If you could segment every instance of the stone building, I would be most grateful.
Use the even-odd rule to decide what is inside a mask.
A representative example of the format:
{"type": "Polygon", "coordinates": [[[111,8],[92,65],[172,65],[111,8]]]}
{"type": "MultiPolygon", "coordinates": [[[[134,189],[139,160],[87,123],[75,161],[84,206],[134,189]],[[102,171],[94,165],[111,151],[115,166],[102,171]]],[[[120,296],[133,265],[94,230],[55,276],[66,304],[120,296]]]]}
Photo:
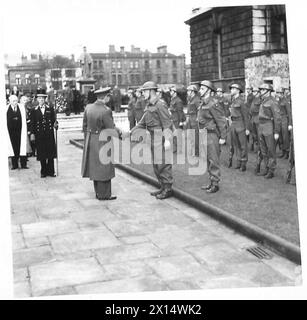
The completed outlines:
{"type": "Polygon", "coordinates": [[[228,85],[233,82],[240,83],[243,87],[247,85],[258,86],[264,81],[272,84],[275,88],[281,85],[288,86],[290,81],[289,72],[285,5],[256,5],[255,6],[219,7],[203,9],[199,8],[193,10],[192,15],[185,23],[190,26],[191,68],[191,78],[193,82],[205,79],[212,80],[217,86],[221,86],[228,91],[228,85]]]}
{"type": "Polygon", "coordinates": [[[64,89],[65,84],[68,84],[70,86],[76,86],[77,89],[81,89],[79,87],[79,83],[77,82],[80,78],[82,74],[82,72],[81,68],[57,68],[53,69],[47,69],[45,72],[45,78],[47,89],[51,86],[56,90],[60,90],[64,89]]]}
{"type": "Polygon", "coordinates": [[[145,81],[152,80],[160,84],[174,83],[181,84],[185,84],[185,55],[175,55],[167,52],[167,46],[159,46],[156,53],[152,53],[148,51],[143,51],[139,48],[131,46],[131,51],[126,51],[124,47],[120,47],[120,51],[116,51],[115,46],[110,44],[108,53],[90,53],[92,63],[91,70],[91,76],[97,81],[96,86],[118,85],[120,88],[124,88],[142,85],[145,81]]]}

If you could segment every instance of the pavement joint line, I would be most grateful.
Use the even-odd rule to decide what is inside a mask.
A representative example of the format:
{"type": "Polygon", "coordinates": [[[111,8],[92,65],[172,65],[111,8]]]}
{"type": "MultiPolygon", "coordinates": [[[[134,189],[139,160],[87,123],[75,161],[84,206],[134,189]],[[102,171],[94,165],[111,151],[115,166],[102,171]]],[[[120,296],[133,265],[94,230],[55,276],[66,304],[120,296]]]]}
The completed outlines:
{"type": "MultiPolygon", "coordinates": [[[[301,264],[301,258],[300,247],[297,246],[255,225],[233,215],[204,201],[181,190],[176,188],[173,188],[174,197],[179,199],[179,200],[188,204],[206,214],[219,221],[228,227],[245,236],[267,247],[278,254],[287,258],[297,264],[301,264]]],[[[139,179],[144,181],[156,187],[160,187],[158,181],[154,178],[140,171],[125,165],[116,163],[115,167],[124,171],[139,179]]],[[[70,143],[80,149],[83,149],[83,144],[70,138],[70,143]]]]}

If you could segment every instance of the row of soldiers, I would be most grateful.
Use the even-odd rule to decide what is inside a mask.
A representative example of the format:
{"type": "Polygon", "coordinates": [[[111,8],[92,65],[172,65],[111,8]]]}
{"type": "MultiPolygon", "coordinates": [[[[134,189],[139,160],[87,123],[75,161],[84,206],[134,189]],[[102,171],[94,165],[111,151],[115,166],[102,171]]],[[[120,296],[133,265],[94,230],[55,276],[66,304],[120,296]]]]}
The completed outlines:
{"type": "MultiPolygon", "coordinates": [[[[277,89],[274,96],[272,84],[264,83],[258,88],[247,88],[247,94],[244,98],[242,85],[233,83],[229,86],[230,94],[225,94],[221,88],[216,88],[211,81],[205,80],[204,81],[190,84],[187,89],[187,109],[184,113],[184,104],[178,94],[175,86],[169,89],[170,98],[169,103],[163,95],[163,91],[157,86],[156,92],[158,97],[168,109],[172,123],[173,129],[182,128],[195,130],[195,143],[193,147],[195,156],[199,156],[200,140],[200,131],[205,129],[207,134],[207,165],[210,181],[210,185],[201,187],[209,193],[213,193],[219,191],[220,171],[220,146],[227,143],[229,150],[228,167],[233,167],[233,159],[235,155],[235,168],[245,173],[248,160],[248,143],[250,142],[252,150],[257,150],[257,162],[254,170],[256,175],[260,175],[268,179],[273,178],[276,167],[276,150],[277,144],[282,152],[280,158],[289,159],[289,168],[286,181],[289,182],[294,168],[294,159],[292,125],[291,98],[290,89],[277,89]],[[261,171],[262,164],[264,165],[261,171]]],[[[130,126],[130,130],[141,121],[143,115],[146,110],[145,103],[141,88],[135,92],[129,90],[130,99],[128,107],[128,115],[130,126]]],[[[176,152],[176,143],[173,143],[174,152],[176,152]]]]}

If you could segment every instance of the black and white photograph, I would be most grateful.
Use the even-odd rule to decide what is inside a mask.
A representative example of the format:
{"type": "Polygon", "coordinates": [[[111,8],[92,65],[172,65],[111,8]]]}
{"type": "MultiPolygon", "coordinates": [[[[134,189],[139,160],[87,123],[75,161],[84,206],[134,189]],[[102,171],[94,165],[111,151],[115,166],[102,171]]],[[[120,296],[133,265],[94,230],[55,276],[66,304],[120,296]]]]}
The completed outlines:
{"type": "Polygon", "coordinates": [[[132,298],[165,297],[171,298],[234,297],[233,292],[244,298],[249,295],[261,298],[294,295],[303,289],[304,195],[304,127],[307,117],[303,115],[304,101],[299,101],[299,88],[304,89],[298,73],[302,71],[297,59],[303,53],[295,47],[303,38],[302,20],[293,16],[298,9],[295,3],[271,1],[237,2],[193,0],[189,1],[91,0],[28,0],[2,3],[1,16],[1,47],[2,121],[1,193],[4,200],[1,221],[1,264],[4,295],[14,299],[68,299],[116,297],[132,298]]]}

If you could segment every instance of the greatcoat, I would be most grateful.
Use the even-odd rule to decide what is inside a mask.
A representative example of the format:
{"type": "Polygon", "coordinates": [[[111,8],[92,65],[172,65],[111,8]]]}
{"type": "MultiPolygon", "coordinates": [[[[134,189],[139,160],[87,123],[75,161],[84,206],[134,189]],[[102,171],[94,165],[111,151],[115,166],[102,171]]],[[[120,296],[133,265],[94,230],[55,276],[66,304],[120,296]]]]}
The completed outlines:
{"type": "Polygon", "coordinates": [[[88,104],[85,109],[84,114],[83,121],[84,143],[83,155],[81,171],[82,177],[87,177],[91,180],[98,181],[108,181],[115,177],[115,171],[113,162],[111,161],[107,164],[102,163],[99,158],[99,153],[103,145],[110,142],[104,141],[99,141],[100,132],[106,129],[115,129],[112,113],[112,110],[102,102],[97,100],[92,104],[88,104]]]}

